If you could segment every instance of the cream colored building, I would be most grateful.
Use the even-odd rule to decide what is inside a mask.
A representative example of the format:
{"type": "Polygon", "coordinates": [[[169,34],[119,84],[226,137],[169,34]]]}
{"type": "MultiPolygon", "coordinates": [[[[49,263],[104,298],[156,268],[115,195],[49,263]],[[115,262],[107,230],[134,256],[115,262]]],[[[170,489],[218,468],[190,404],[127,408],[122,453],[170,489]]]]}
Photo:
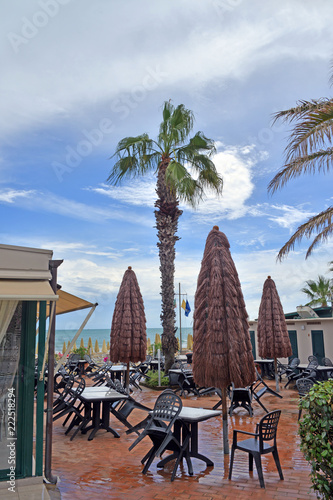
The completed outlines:
{"type": "MultiPolygon", "coordinates": [[[[333,360],[333,320],[331,307],[313,309],[304,307],[299,307],[295,313],[286,314],[286,322],[293,350],[293,357],[299,357],[301,363],[308,363],[308,356],[313,355],[317,357],[320,364],[323,357],[327,357],[333,360]]],[[[257,320],[249,322],[249,328],[252,344],[254,343],[254,357],[259,359],[257,336],[257,320]]],[[[287,362],[287,359],[281,359],[280,362],[287,362]]]]}

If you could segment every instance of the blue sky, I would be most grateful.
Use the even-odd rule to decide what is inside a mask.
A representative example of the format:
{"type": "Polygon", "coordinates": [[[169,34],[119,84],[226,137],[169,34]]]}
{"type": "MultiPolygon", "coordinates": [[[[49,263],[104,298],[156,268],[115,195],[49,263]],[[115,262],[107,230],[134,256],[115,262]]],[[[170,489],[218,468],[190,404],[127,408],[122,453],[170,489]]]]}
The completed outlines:
{"type": "MultiPolygon", "coordinates": [[[[114,304],[124,272],[130,264],[136,273],[144,300],[148,327],[160,327],[160,280],[154,216],[155,178],[135,179],[113,189],[105,183],[114,161],[109,159],[121,138],[146,132],[154,138],[158,132],[163,102],[170,99],[176,105],[182,103],[195,113],[194,132],[200,130],[216,141],[218,151],[213,161],[224,179],[224,191],[221,200],[209,194],[196,211],[186,206],[180,221],[177,248],[175,284],[180,283],[193,310],[194,295],[206,238],[214,223],[227,235],[240,278],[250,320],[257,317],[263,284],[269,274],[275,280],[285,312],[289,312],[307,300],[300,291],[305,281],[327,273],[333,245],[331,240],[316,250],[311,258],[305,261],[305,241],[281,263],[276,262],[276,254],[299,224],[330,205],[332,174],[299,178],[272,196],[267,195],[267,184],[283,163],[289,127],[281,123],[272,126],[272,113],[291,107],[300,99],[330,97],[331,89],[328,82],[333,51],[333,33],[331,27],[333,4],[324,0],[262,1],[220,0],[163,0],[156,2],[145,0],[94,0],[19,0],[6,3],[0,20],[2,37],[1,54],[2,62],[0,116],[0,179],[1,243],[53,249],[55,259],[65,259],[59,270],[59,282],[65,290],[100,304],[89,323],[90,328],[110,327],[114,304]]],[[[58,318],[60,328],[76,328],[84,316],[82,312],[58,318]]],[[[192,326],[192,314],[182,322],[184,326],[192,326]]]]}

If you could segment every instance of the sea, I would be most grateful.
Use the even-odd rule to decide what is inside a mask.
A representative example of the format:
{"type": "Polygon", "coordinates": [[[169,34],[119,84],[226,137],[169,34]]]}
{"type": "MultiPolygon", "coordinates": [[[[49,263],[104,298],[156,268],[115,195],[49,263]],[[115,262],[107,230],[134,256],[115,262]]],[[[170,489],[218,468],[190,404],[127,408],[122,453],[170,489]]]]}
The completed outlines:
{"type": "MultiPolygon", "coordinates": [[[[106,343],[110,340],[110,329],[84,329],[76,341],[76,346],[79,347],[81,342],[82,337],[86,348],[90,337],[94,349],[96,340],[98,341],[99,348],[101,352],[104,339],[106,343]]],[[[72,340],[77,331],[74,329],[72,330],[56,330],[55,337],[55,352],[63,353],[63,345],[65,341],[67,347],[68,341],[72,340]]],[[[182,327],[181,331],[182,339],[182,349],[186,349],[187,347],[188,334],[193,335],[193,331],[192,327],[182,327]]],[[[161,335],[163,331],[162,328],[147,328],[147,335],[152,345],[155,341],[156,334],[161,335]]],[[[179,327],[175,335],[179,340],[179,327]]]]}

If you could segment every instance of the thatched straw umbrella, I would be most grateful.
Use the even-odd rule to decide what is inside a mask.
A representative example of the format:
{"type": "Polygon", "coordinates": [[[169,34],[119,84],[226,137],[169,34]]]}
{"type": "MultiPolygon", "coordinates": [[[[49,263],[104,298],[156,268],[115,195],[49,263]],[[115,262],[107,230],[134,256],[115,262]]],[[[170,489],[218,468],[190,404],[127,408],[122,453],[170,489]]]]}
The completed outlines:
{"type": "Polygon", "coordinates": [[[94,349],[95,353],[99,353],[100,352],[97,338],[95,342],[95,347],[94,349]]]}
{"type": "Polygon", "coordinates": [[[135,273],[130,266],[124,273],[123,278],[116,301],[112,320],[110,340],[110,360],[115,363],[120,362],[127,363],[126,382],[126,386],[128,389],[129,381],[129,362],[135,362],[144,361],[146,357],[147,338],[146,335],[146,321],[143,300],[135,273]]]}
{"type": "Polygon", "coordinates": [[[275,283],[269,275],[264,284],[262,296],[259,310],[257,334],[258,342],[258,349],[259,355],[263,358],[274,358],[276,389],[279,393],[279,386],[277,370],[277,357],[288,357],[292,355],[292,348],[288,332],[284,313],[276,287],[275,283]]]}
{"type": "Polygon", "coordinates": [[[107,344],[107,352],[111,351],[110,350],[110,341],[108,341],[107,344]]]}
{"type": "Polygon", "coordinates": [[[193,373],[196,383],[201,386],[208,387],[212,386],[222,389],[223,434],[223,445],[225,454],[229,453],[226,390],[232,381],[236,387],[246,387],[255,381],[255,369],[249,332],[246,308],[237,271],[230,253],[228,240],[224,233],[220,232],[218,227],[214,226],[207,238],[196,289],[193,331],[193,373]]]}
{"type": "Polygon", "coordinates": [[[82,336],[80,344],[80,348],[85,348],[84,344],[84,340],[82,336]]]}
{"type": "Polygon", "coordinates": [[[62,353],[65,354],[67,347],[66,348],[66,343],[64,340],[63,346],[62,353]]]}

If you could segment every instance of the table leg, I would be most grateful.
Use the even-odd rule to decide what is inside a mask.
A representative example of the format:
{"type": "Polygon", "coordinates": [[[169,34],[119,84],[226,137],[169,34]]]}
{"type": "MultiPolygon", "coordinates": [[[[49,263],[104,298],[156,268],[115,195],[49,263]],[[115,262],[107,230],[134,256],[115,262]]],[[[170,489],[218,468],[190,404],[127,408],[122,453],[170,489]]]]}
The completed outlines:
{"type": "Polygon", "coordinates": [[[190,457],[195,458],[196,458],[203,461],[209,466],[213,466],[215,464],[207,457],[206,457],[198,452],[198,422],[193,422],[189,424],[188,423],[191,434],[189,445],[190,449],[190,457]]]}
{"type": "Polygon", "coordinates": [[[105,429],[108,431],[106,432],[111,432],[115,437],[119,438],[121,436],[109,425],[110,417],[110,404],[107,400],[103,402],[102,411],[102,422],[100,426],[100,427],[105,429]]]}

